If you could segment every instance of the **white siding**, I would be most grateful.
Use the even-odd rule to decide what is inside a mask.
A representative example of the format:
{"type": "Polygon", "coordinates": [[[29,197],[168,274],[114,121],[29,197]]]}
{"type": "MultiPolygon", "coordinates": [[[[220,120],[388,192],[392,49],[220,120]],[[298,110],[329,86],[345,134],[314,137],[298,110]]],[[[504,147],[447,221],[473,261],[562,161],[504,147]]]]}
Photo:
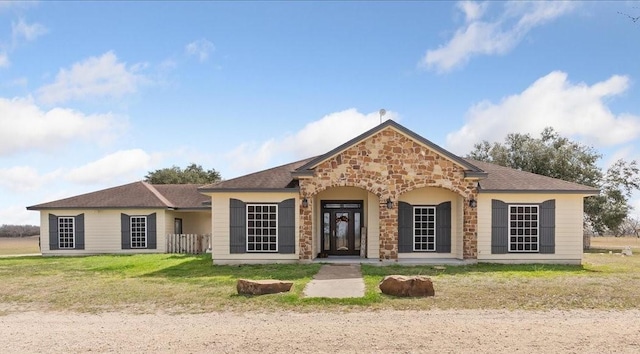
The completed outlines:
{"type": "Polygon", "coordinates": [[[176,218],[182,219],[183,234],[210,234],[212,226],[211,217],[211,210],[207,210],[203,211],[167,211],[165,234],[171,234],[175,233],[174,222],[176,218]]]}
{"type": "Polygon", "coordinates": [[[481,193],[478,197],[478,261],[517,263],[550,262],[557,263],[581,263],[583,249],[582,245],[583,239],[583,196],[574,194],[521,194],[481,193]],[[521,253],[491,254],[491,202],[493,198],[508,203],[541,203],[548,200],[555,199],[555,254],[521,253]]]}
{"type": "Polygon", "coordinates": [[[379,214],[380,202],[379,197],[370,192],[367,193],[368,199],[367,197],[368,202],[366,208],[367,212],[365,216],[367,224],[367,258],[376,259],[380,259],[379,248],[379,237],[380,233],[379,214]]]}
{"type": "Polygon", "coordinates": [[[214,264],[265,262],[288,262],[297,261],[299,257],[299,202],[298,193],[212,193],[212,214],[212,256],[214,264]],[[231,198],[240,200],[246,203],[278,203],[291,198],[296,198],[295,218],[295,235],[296,251],[292,254],[264,253],[252,253],[230,254],[230,220],[229,201],[231,198]]]}
{"type": "Polygon", "coordinates": [[[426,187],[413,190],[400,196],[399,201],[405,202],[414,205],[437,205],[444,202],[451,201],[451,253],[422,252],[402,253],[397,254],[399,259],[427,259],[458,258],[462,259],[462,234],[463,228],[462,201],[462,197],[455,193],[445,189],[441,188],[426,187]]]}
{"type": "Polygon", "coordinates": [[[76,210],[44,210],[40,212],[41,216],[41,246],[43,255],[66,255],[99,254],[103,253],[112,254],[155,253],[165,253],[165,238],[163,225],[165,225],[165,210],[143,209],[104,209],[84,210],[78,209],[76,210]],[[85,250],[49,250],[49,214],[53,214],[57,216],[76,216],[80,214],[84,214],[85,250]],[[138,215],[145,216],[156,212],[157,242],[157,249],[137,249],[123,250],[121,247],[121,213],[133,216],[138,215]]]}

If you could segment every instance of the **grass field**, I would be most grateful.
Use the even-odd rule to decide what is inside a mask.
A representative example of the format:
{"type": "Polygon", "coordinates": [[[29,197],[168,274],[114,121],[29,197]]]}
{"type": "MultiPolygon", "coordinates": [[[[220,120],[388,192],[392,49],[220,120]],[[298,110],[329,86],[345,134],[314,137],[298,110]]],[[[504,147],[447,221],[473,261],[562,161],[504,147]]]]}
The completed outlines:
{"type": "Polygon", "coordinates": [[[40,253],[38,242],[39,240],[39,236],[33,236],[29,237],[15,238],[10,238],[0,237],[0,256],[5,255],[32,254],[40,253]]]}
{"type": "Polygon", "coordinates": [[[634,256],[626,257],[606,252],[585,254],[583,266],[541,265],[504,265],[482,264],[467,266],[449,266],[444,271],[428,266],[413,267],[393,266],[386,267],[362,266],[366,287],[365,297],[357,299],[308,299],[301,296],[304,287],[321,265],[270,265],[212,266],[210,255],[194,256],[158,254],[154,255],[70,257],[0,258],[0,314],[28,309],[49,310],[65,310],[85,312],[122,311],[138,313],[152,313],[158,311],[174,313],[193,313],[223,310],[243,311],[252,310],[266,311],[281,309],[296,311],[326,310],[341,311],[360,308],[375,309],[619,309],[640,308],[640,251],[636,251],[634,256]],[[430,298],[407,299],[391,298],[380,293],[376,285],[387,274],[427,275],[432,278],[437,296],[430,298]],[[236,294],[235,285],[238,278],[293,280],[293,292],[259,297],[244,297],[236,294]]]}
{"type": "Polygon", "coordinates": [[[640,253],[640,238],[636,237],[591,237],[591,247],[593,251],[602,250],[622,250],[625,246],[630,246],[634,252],[640,253]]]}

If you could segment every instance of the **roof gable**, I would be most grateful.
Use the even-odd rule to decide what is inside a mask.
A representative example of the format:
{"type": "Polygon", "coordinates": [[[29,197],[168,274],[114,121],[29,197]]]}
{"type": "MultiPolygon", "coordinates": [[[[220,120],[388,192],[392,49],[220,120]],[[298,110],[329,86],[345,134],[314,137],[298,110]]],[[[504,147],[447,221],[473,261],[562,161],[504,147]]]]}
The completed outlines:
{"type": "Polygon", "coordinates": [[[203,203],[207,201],[207,197],[200,194],[197,189],[199,185],[190,184],[180,185],[153,185],[140,181],[132,183],[93,192],[27,207],[28,210],[52,209],[109,208],[203,208],[203,203]]]}
{"type": "Polygon", "coordinates": [[[210,203],[210,198],[200,193],[198,189],[201,185],[199,184],[153,184],[153,188],[157,190],[175,209],[186,209],[209,208],[205,203],[210,203]]]}
{"type": "Polygon", "coordinates": [[[311,160],[294,171],[293,176],[300,176],[312,174],[312,170],[319,164],[370,137],[386,129],[393,129],[415,141],[425,146],[429,149],[459,165],[465,170],[465,177],[477,177],[482,178],[486,177],[486,173],[468,161],[446,150],[434,143],[392,120],[387,120],[381,124],[367,131],[330,151],[311,160]]]}

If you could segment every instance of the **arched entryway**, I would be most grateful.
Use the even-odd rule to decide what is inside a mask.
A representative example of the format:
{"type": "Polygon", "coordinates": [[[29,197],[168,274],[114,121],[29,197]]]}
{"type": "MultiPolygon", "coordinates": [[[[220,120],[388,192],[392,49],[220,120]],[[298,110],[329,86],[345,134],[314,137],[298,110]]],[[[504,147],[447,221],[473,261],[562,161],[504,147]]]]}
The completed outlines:
{"type": "Polygon", "coordinates": [[[325,189],[313,197],[314,202],[313,235],[313,254],[320,257],[333,256],[352,256],[366,258],[372,254],[374,258],[378,258],[378,197],[372,193],[357,187],[338,186],[325,189]]]}

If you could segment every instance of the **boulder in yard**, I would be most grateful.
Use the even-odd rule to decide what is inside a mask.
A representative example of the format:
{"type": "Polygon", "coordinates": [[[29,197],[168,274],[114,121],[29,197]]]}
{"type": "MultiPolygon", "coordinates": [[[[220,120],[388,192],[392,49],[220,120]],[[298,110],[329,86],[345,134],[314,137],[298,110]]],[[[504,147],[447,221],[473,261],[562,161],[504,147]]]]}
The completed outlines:
{"type": "Polygon", "coordinates": [[[284,292],[289,292],[294,282],[289,281],[273,280],[258,280],[238,279],[237,284],[237,290],[238,294],[247,295],[258,295],[279,293],[284,292]]]}
{"type": "Polygon", "coordinates": [[[428,277],[419,275],[417,276],[389,275],[384,278],[379,285],[380,290],[385,294],[402,297],[421,297],[434,296],[435,293],[432,281],[428,277]]]}

